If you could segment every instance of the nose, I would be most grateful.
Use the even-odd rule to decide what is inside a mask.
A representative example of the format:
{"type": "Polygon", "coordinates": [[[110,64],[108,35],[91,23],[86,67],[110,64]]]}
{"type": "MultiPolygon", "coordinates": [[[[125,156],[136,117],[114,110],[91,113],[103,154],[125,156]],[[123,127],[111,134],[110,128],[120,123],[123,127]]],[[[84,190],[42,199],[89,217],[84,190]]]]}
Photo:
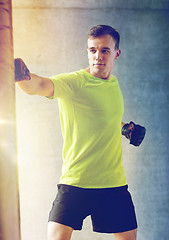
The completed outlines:
{"type": "Polygon", "coordinates": [[[102,60],[102,56],[101,52],[97,51],[96,54],[96,59],[97,61],[101,61],[102,60]]]}

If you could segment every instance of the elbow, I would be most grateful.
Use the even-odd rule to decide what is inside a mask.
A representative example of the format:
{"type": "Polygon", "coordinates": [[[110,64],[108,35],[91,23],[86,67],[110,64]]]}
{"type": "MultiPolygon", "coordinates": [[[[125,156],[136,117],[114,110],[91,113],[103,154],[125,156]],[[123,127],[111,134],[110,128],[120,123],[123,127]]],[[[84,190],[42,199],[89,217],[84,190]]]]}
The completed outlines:
{"type": "Polygon", "coordinates": [[[31,95],[36,95],[36,92],[34,90],[30,89],[22,89],[26,94],[31,95]]]}
{"type": "Polygon", "coordinates": [[[28,95],[37,95],[33,92],[27,92],[28,95]]]}
{"type": "Polygon", "coordinates": [[[26,94],[31,95],[37,95],[36,91],[32,90],[25,89],[27,90],[23,89],[22,89],[26,94]]]}

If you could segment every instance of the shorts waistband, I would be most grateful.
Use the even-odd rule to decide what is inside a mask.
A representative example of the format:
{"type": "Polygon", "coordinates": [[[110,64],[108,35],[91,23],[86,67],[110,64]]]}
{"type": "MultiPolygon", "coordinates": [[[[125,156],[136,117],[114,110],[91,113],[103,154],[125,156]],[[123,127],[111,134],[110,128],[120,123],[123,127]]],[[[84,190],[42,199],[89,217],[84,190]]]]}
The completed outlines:
{"type": "Polygon", "coordinates": [[[57,184],[59,190],[61,187],[62,187],[66,189],[82,190],[85,191],[85,190],[88,191],[103,191],[110,190],[115,192],[118,191],[116,192],[121,191],[126,191],[128,189],[128,185],[121,186],[117,187],[101,188],[83,188],[71,185],[63,184],[57,184]]]}

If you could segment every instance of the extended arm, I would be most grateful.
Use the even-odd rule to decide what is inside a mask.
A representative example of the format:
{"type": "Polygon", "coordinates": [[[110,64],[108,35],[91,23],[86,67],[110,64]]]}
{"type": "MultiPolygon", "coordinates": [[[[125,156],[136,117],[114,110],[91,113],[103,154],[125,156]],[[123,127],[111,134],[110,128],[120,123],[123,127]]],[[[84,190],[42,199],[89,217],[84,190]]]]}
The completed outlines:
{"type": "Polygon", "coordinates": [[[35,74],[29,72],[28,68],[22,60],[23,59],[15,59],[15,80],[23,91],[28,94],[33,95],[47,96],[48,97],[53,96],[54,90],[54,86],[51,80],[48,78],[41,77],[35,74]]]}

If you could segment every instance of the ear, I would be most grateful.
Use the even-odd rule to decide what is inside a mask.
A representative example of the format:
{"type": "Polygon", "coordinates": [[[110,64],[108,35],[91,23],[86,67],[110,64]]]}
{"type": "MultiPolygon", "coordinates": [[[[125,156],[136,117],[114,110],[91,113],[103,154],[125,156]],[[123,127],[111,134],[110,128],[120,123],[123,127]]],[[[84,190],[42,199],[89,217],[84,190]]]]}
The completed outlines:
{"type": "Polygon", "coordinates": [[[118,59],[121,54],[121,50],[119,49],[118,48],[115,59],[118,59]]]}

